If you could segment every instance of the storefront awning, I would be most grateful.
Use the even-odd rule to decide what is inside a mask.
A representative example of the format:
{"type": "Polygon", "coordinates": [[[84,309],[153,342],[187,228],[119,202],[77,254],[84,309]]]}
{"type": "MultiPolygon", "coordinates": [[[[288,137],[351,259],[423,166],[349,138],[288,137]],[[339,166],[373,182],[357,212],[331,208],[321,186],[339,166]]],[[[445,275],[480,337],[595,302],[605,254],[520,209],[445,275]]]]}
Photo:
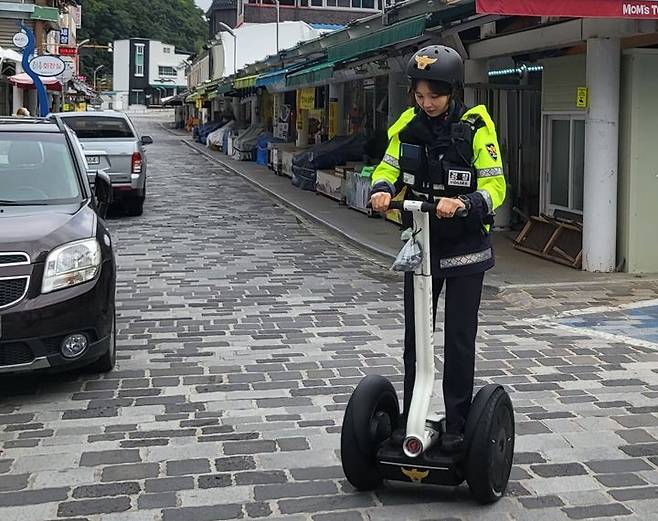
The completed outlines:
{"type": "Polygon", "coordinates": [[[295,73],[288,76],[286,83],[288,87],[296,87],[328,80],[333,76],[333,69],[336,62],[330,61],[312,66],[295,73]]]}
{"type": "Polygon", "coordinates": [[[424,33],[427,21],[426,16],[423,16],[403,21],[362,37],[336,45],[327,49],[327,55],[329,60],[335,62],[343,61],[358,57],[372,51],[378,50],[405,40],[416,38],[424,33]]]}
{"type": "Polygon", "coordinates": [[[201,97],[197,92],[191,94],[185,98],[185,102],[189,103],[193,103],[194,102],[201,97]]]}
{"type": "Polygon", "coordinates": [[[234,89],[244,89],[256,86],[256,82],[258,75],[251,75],[253,76],[248,76],[237,79],[234,83],[234,89]]]}
{"type": "MultiPolygon", "coordinates": [[[[31,77],[26,73],[19,73],[8,78],[11,83],[16,86],[25,89],[34,88],[34,83],[31,77]]],[[[49,90],[61,90],[62,86],[61,82],[55,77],[43,77],[39,76],[44,86],[49,90]]]]}
{"type": "Polygon", "coordinates": [[[224,94],[234,90],[233,83],[234,82],[228,82],[219,85],[216,90],[217,94],[224,94]]]}
{"type": "Polygon", "coordinates": [[[258,75],[255,85],[257,87],[264,87],[278,82],[285,81],[286,75],[290,69],[288,68],[283,68],[266,73],[258,75]]]}

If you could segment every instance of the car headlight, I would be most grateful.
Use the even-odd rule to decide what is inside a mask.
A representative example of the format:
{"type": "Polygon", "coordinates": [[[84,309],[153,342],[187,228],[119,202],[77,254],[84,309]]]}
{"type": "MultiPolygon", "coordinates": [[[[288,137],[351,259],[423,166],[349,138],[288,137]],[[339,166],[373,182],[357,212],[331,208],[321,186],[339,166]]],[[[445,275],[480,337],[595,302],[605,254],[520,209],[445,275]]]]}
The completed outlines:
{"type": "Polygon", "coordinates": [[[47,256],[42,285],[42,293],[48,293],[60,289],[76,285],[93,279],[98,273],[101,263],[101,253],[100,246],[96,239],[89,239],[65,244],[55,249],[47,256]]]}

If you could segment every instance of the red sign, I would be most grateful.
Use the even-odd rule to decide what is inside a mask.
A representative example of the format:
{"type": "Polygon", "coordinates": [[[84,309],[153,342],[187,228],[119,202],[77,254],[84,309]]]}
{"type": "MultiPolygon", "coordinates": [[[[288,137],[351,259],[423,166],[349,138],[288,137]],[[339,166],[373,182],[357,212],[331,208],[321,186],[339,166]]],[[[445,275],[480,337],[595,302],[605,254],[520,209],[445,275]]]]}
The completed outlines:
{"type": "Polygon", "coordinates": [[[658,19],[658,0],[571,0],[477,0],[477,13],[492,14],[538,16],[571,17],[595,18],[646,19],[658,19]]]}
{"type": "Polygon", "coordinates": [[[60,46],[59,49],[59,55],[62,56],[75,56],[77,53],[77,48],[73,47],[68,47],[60,46]]]}

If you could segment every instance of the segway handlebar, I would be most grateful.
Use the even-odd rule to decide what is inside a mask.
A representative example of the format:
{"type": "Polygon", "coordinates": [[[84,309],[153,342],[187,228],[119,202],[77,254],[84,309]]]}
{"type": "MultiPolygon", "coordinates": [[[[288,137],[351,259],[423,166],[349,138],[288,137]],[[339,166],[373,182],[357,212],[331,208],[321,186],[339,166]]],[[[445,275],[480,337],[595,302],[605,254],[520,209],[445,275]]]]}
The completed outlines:
{"type": "MultiPolygon", "coordinates": [[[[437,211],[438,202],[434,202],[414,201],[409,200],[405,201],[391,201],[389,208],[392,210],[408,211],[415,212],[431,213],[435,214],[437,211]]],[[[464,218],[468,216],[468,212],[467,208],[460,208],[455,212],[455,216],[464,218]]]]}

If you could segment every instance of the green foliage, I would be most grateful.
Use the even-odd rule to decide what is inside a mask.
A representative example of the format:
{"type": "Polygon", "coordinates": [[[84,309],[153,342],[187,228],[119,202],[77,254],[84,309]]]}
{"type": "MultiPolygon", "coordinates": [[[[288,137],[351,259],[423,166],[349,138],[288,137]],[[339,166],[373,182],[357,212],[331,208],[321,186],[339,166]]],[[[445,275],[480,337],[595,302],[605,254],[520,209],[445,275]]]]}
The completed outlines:
{"type": "MultiPolygon", "coordinates": [[[[78,35],[78,42],[88,38],[94,43],[105,45],[116,40],[132,38],[142,38],[159,40],[165,43],[175,45],[177,52],[192,53],[198,52],[207,40],[208,26],[203,17],[204,12],[194,4],[194,0],[83,0],[82,4],[83,20],[78,35]]],[[[95,67],[101,64],[105,66],[99,76],[111,76],[112,66],[112,55],[104,50],[82,47],[81,52],[81,74],[91,77],[95,67]]]]}

